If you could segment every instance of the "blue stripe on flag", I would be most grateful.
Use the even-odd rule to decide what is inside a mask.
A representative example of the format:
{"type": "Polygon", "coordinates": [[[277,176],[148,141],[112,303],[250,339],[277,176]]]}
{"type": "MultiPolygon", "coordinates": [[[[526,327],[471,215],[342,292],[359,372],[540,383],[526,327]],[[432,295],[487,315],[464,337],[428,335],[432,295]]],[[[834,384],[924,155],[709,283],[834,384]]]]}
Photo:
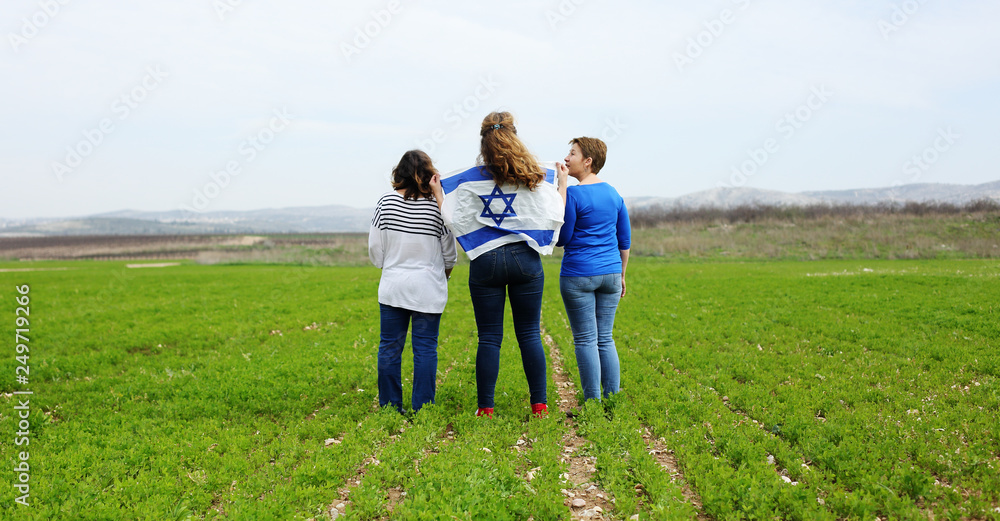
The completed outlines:
{"type": "Polygon", "coordinates": [[[445,193],[448,194],[455,190],[461,184],[465,182],[492,180],[492,176],[487,172],[484,166],[477,166],[468,169],[458,174],[453,175],[441,181],[442,187],[445,193]]]}
{"type": "Polygon", "coordinates": [[[554,235],[554,230],[522,230],[517,233],[529,236],[531,238],[540,246],[546,246],[552,243],[554,235]]]}
{"type": "Polygon", "coordinates": [[[461,236],[457,237],[457,240],[462,247],[464,251],[468,252],[493,240],[512,234],[529,236],[532,239],[540,246],[546,246],[550,244],[554,236],[554,231],[550,230],[513,230],[501,229],[490,227],[484,227],[477,230],[461,236]]]}
{"type": "MultiPolygon", "coordinates": [[[[492,180],[492,177],[484,166],[476,166],[442,180],[441,183],[445,194],[448,194],[455,190],[459,185],[465,182],[492,180]]],[[[545,169],[545,181],[551,184],[555,184],[555,170],[551,169],[545,169]]]]}

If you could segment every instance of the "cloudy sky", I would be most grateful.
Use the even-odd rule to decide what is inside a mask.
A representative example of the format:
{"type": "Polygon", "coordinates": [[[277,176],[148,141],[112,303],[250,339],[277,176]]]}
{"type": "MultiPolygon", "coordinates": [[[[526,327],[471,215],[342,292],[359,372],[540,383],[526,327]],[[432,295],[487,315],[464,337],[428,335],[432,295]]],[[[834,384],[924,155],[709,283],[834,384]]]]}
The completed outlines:
{"type": "Polygon", "coordinates": [[[702,2],[579,0],[484,2],[189,0],[141,2],[106,0],[5,0],[2,9],[0,166],[0,218],[74,216],[121,210],[239,210],[337,204],[368,208],[388,186],[389,171],[407,149],[424,148],[443,172],[472,165],[478,152],[478,124],[487,112],[505,108],[515,113],[520,134],[540,160],[564,159],[569,139],[582,135],[601,137],[610,145],[603,176],[625,196],[675,196],[719,186],[741,186],[790,191],[879,187],[918,182],[976,184],[1000,179],[1000,30],[1000,4],[994,0],[715,0],[702,2]]]}

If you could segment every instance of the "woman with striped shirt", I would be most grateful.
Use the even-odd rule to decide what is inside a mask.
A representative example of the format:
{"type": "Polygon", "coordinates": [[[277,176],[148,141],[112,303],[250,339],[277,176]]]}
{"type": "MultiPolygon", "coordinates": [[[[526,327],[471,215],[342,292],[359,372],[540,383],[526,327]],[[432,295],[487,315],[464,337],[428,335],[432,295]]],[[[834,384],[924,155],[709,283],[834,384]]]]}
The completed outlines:
{"type": "Polygon", "coordinates": [[[457,258],[454,236],[445,225],[428,182],[437,172],[427,154],[416,149],[405,153],[392,174],[392,190],[378,200],[369,235],[369,257],[373,264],[382,270],[378,293],[380,312],[380,341],[378,359],[379,406],[391,405],[402,413],[401,358],[408,329],[412,321],[411,342],[414,360],[412,407],[417,412],[426,402],[434,403],[437,365],[437,347],[440,318],[447,301],[447,280],[457,258]]]}

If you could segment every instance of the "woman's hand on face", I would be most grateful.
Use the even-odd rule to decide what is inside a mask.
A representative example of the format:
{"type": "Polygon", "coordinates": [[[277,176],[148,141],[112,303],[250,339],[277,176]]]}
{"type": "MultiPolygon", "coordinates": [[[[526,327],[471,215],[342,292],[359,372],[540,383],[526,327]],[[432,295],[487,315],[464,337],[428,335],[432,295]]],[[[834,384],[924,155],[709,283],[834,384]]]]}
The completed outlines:
{"type": "Polygon", "coordinates": [[[562,199],[563,205],[565,205],[567,201],[568,179],[568,168],[563,162],[556,162],[557,176],[557,189],[562,199]]]}
{"type": "Polygon", "coordinates": [[[430,188],[440,210],[443,208],[444,196],[443,189],[441,183],[440,174],[434,174],[429,181],[430,188]]]}
{"type": "Polygon", "coordinates": [[[568,168],[565,164],[561,162],[557,162],[556,164],[558,172],[558,186],[566,186],[568,182],[568,168]]]}
{"type": "Polygon", "coordinates": [[[440,174],[434,174],[429,181],[430,188],[433,194],[436,198],[443,198],[444,195],[443,190],[441,183],[441,179],[440,174]]]}

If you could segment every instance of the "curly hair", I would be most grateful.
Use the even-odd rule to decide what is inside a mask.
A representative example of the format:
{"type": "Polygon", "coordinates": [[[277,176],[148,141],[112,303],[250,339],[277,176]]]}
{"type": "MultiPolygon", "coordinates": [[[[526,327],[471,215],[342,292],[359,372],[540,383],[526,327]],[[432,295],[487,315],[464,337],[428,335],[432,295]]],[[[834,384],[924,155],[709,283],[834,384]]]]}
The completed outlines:
{"type": "Polygon", "coordinates": [[[433,175],[438,173],[428,155],[420,150],[410,150],[405,153],[397,165],[392,171],[392,187],[397,190],[404,189],[404,199],[433,198],[429,182],[433,175]]]}
{"type": "Polygon", "coordinates": [[[486,167],[497,184],[512,184],[534,190],[545,177],[545,173],[538,161],[518,137],[513,116],[508,112],[493,112],[485,117],[481,126],[481,139],[480,154],[476,162],[486,167]]]}

